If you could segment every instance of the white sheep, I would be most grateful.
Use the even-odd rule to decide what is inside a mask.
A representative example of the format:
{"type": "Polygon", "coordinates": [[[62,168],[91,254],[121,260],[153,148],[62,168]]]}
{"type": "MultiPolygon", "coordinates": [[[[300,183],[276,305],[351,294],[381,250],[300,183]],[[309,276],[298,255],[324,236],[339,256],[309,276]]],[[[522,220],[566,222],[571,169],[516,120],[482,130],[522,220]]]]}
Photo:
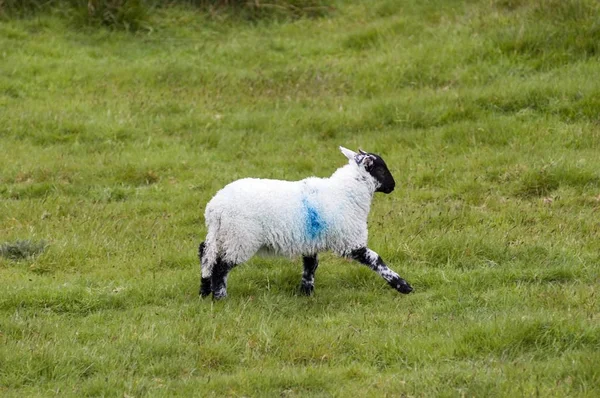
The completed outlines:
{"type": "Polygon", "coordinates": [[[219,191],[207,204],[205,214],[207,233],[206,240],[199,245],[199,255],[202,269],[200,295],[206,298],[212,291],[214,300],[226,297],[227,275],[233,267],[248,260],[257,253],[269,253],[293,257],[302,255],[304,267],[300,291],[310,296],[314,289],[314,275],[318,264],[317,253],[329,250],[341,256],[349,257],[368,266],[380,275],[395,289],[402,293],[410,293],[413,289],[408,283],[386,265],[378,254],[367,248],[367,220],[374,192],[392,193],[396,183],[382,158],[377,155],[360,150],[359,154],[340,146],[341,151],[349,160],[348,164],[340,168],[329,178],[310,177],[299,181],[289,181],[246,178],[232,182],[219,191]]]}

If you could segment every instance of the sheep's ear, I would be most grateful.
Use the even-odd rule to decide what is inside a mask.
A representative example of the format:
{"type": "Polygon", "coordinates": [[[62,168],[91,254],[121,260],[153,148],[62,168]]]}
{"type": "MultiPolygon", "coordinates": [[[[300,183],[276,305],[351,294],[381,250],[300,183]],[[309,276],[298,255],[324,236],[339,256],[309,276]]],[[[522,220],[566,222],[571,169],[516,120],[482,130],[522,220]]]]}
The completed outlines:
{"type": "Polygon", "coordinates": [[[375,158],[371,155],[366,154],[364,155],[359,155],[361,160],[357,161],[357,162],[365,167],[366,170],[369,171],[371,170],[374,164],[375,158]]]}
{"type": "Polygon", "coordinates": [[[339,148],[342,153],[350,160],[356,160],[356,157],[357,153],[341,146],[339,148]]]}

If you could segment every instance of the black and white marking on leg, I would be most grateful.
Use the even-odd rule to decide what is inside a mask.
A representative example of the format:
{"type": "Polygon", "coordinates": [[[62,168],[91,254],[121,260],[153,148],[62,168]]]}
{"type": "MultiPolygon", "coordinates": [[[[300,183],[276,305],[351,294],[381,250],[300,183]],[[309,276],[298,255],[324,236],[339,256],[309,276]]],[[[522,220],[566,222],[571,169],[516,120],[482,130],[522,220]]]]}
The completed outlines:
{"type": "Polygon", "coordinates": [[[211,280],[211,286],[213,295],[213,299],[217,300],[227,297],[227,284],[228,274],[230,270],[234,267],[234,265],[223,261],[219,259],[214,266],[212,271],[211,280]]]}
{"type": "MultiPolygon", "coordinates": [[[[201,297],[207,297],[212,292],[211,285],[211,278],[209,277],[206,278],[202,277],[201,278],[200,290],[199,293],[201,297]]],[[[205,242],[201,242],[198,248],[198,257],[200,262],[201,270],[202,268],[202,260],[205,248],[205,242]]]]}
{"type": "Polygon", "coordinates": [[[315,272],[318,266],[318,261],[317,254],[310,256],[304,256],[303,259],[304,272],[303,270],[302,280],[300,288],[302,293],[306,295],[311,295],[314,290],[314,280],[315,272]]]}
{"type": "Polygon", "coordinates": [[[413,289],[410,285],[395,272],[388,267],[377,253],[365,247],[351,251],[350,257],[359,262],[366,265],[381,276],[393,288],[401,293],[406,294],[410,293],[413,289]]]}

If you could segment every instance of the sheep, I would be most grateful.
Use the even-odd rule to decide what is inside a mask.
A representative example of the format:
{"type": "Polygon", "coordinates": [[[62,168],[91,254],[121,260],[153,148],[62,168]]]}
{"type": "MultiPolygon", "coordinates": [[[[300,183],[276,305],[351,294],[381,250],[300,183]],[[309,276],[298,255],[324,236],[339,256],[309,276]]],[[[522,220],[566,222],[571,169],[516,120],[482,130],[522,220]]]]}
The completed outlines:
{"type": "Polygon", "coordinates": [[[330,250],[340,256],[352,259],[367,266],[380,275],[391,287],[404,294],[408,294],[414,289],[395,272],[388,267],[377,253],[367,247],[367,220],[374,192],[391,193],[395,187],[395,181],[381,156],[360,150],[355,152],[340,146],[341,151],[348,159],[348,164],[338,169],[328,178],[311,177],[298,181],[246,178],[234,181],[223,188],[206,204],[205,217],[207,232],[205,241],[200,244],[198,253],[201,265],[201,277],[200,296],[207,297],[212,293],[217,300],[227,296],[227,274],[236,266],[248,260],[256,254],[274,254],[292,257],[302,256],[304,269],[300,289],[303,294],[310,295],[314,292],[314,278],[318,263],[317,253],[330,250]]]}

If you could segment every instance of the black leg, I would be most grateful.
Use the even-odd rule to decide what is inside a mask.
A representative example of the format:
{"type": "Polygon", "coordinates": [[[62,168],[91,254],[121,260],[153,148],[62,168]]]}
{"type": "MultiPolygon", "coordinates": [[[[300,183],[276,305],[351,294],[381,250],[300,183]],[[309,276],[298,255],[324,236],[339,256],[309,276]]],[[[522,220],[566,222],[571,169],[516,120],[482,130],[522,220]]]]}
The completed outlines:
{"type": "MultiPolygon", "coordinates": [[[[211,285],[211,278],[202,278],[201,276],[201,282],[200,289],[199,293],[201,297],[207,297],[212,292],[211,285]]],[[[202,259],[205,248],[205,242],[201,242],[199,246],[198,251],[198,256],[200,261],[201,269],[202,267],[202,259]]]]}
{"type": "Polygon", "coordinates": [[[208,297],[212,291],[211,277],[207,278],[201,278],[200,295],[202,297],[208,297]]]}
{"type": "Polygon", "coordinates": [[[303,256],[303,263],[304,269],[300,288],[302,293],[306,295],[311,295],[314,290],[314,278],[315,272],[318,266],[318,261],[317,254],[310,256],[303,256]]]}
{"type": "Polygon", "coordinates": [[[392,287],[399,292],[405,294],[410,293],[413,289],[410,285],[395,272],[388,267],[377,253],[365,247],[351,251],[350,257],[362,264],[366,265],[376,272],[392,287]]]}
{"type": "Polygon", "coordinates": [[[227,296],[227,279],[229,271],[234,267],[234,265],[223,261],[220,259],[218,259],[212,270],[211,281],[213,295],[213,299],[218,300],[223,298],[227,296]]]}

